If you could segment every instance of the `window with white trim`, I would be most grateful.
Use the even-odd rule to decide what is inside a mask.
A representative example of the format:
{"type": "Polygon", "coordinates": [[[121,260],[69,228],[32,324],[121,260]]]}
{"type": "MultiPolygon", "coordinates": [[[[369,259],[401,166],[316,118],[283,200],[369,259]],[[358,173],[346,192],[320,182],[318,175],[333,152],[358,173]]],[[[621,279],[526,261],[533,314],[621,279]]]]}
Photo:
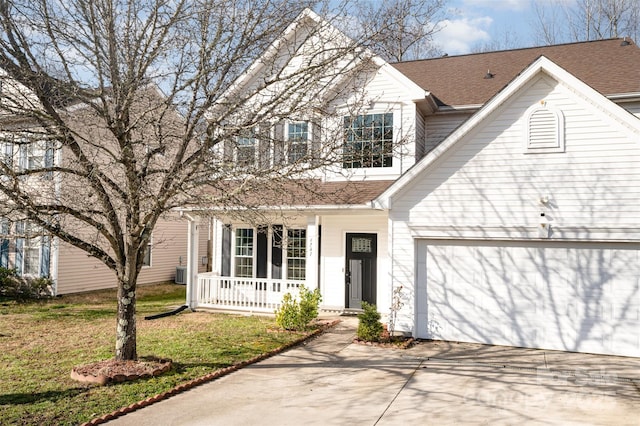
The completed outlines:
{"type": "MultiPolygon", "coordinates": [[[[284,279],[305,281],[306,277],[306,258],[307,254],[306,229],[284,228],[281,224],[254,228],[236,228],[233,232],[233,246],[230,239],[224,237],[229,233],[223,227],[221,257],[223,268],[225,264],[229,264],[235,278],[268,278],[276,280],[284,279]],[[232,260],[228,253],[233,253],[232,260]]],[[[230,274],[222,274],[227,277],[230,274]]]]}
{"type": "Polygon", "coordinates": [[[9,242],[10,224],[7,218],[0,218],[0,267],[7,268],[9,267],[9,242]]]}
{"type": "Polygon", "coordinates": [[[238,136],[237,140],[237,144],[236,161],[238,165],[243,165],[247,166],[256,164],[257,150],[257,138],[252,134],[245,135],[238,136]]]}
{"type": "Polygon", "coordinates": [[[288,164],[293,164],[299,162],[307,157],[309,150],[309,123],[305,121],[298,122],[289,122],[287,128],[288,145],[287,154],[288,164]]]}
{"type": "Polygon", "coordinates": [[[371,168],[392,167],[393,159],[393,113],[384,113],[382,114],[375,114],[359,115],[351,117],[344,117],[344,127],[343,168],[371,168]]]}
{"type": "Polygon", "coordinates": [[[13,163],[13,154],[14,146],[13,142],[9,141],[0,142],[0,161],[9,167],[12,167],[13,163]]]}
{"type": "Polygon", "coordinates": [[[15,268],[19,275],[40,276],[49,276],[50,260],[50,237],[42,234],[42,230],[28,221],[21,221],[16,223],[16,231],[17,237],[15,241],[15,268]]]}
{"type": "Polygon", "coordinates": [[[244,277],[249,278],[253,277],[253,262],[254,232],[253,228],[237,228],[235,235],[235,272],[234,277],[244,277]]]}
{"type": "Polygon", "coordinates": [[[289,229],[287,232],[287,278],[291,280],[305,280],[306,276],[306,229],[289,229]]]}
{"type": "Polygon", "coordinates": [[[542,105],[531,107],[526,116],[525,153],[545,153],[564,152],[565,148],[563,118],[562,112],[548,107],[543,102],[542,105]]]}

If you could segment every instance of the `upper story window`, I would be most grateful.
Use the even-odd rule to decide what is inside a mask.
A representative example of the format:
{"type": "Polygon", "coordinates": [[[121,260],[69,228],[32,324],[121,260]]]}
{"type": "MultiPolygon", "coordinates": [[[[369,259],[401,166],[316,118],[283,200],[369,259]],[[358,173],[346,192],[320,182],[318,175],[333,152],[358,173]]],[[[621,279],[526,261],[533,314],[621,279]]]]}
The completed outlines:
{"type": "Polygon", "coordinates": [[[256,161],[257,142],[257,138],[252,134],[246,135],[238,136],[237,141],[237,155],[236,159],[238,165],[254,165],[256,161]]]}
{"type": "Polygon", "coordinates": [[[13,166],[13,143],[9,141],[0,142],[0,159],[3,163],[9,167],[13,166]]]}
{"type": "Polygon", "coordinates": [[[308,122],[305,121],[301,122],[294,122],[288,123],[288,152],[287,154],[288,164],[293,164],[302,160],[307,156],[309,149],[308,145],[309,143],[309,127],[308,122]]]}
{"type": "Polygon", "coordinates": [[[382,114],[376,114],[360,115],[353,117],[344,117],[344,124],[345,140],[343,151],[343,168],[352,168],[392,167],[393,153],[393,113],[384,113],[382,114]]]}

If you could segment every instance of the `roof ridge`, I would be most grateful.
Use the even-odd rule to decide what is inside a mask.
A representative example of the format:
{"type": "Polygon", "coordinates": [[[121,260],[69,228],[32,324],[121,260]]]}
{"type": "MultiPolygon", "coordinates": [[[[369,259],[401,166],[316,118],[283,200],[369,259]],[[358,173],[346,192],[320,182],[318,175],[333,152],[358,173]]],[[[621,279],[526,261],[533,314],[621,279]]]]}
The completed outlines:
{"type": "Polygon", "coordinates": [[[637,46],[635,42],[632,38],[627,36],[628,37],[617,37],[604,39],[573,42],[562,43],[550,45],[533,46],[509,49],[488,51],[486,52],[478,52],[455,55],[450,55],[446,54],[442,56],[436,57],[394,62],[389,63],[393,66],[419,62],[431,61],[465,57],[486,55],[504,53],[537,49],[551,49],[557,47],[561,47],[573,45],[590,44],[601,43],[621,40],[625,39],[632,44],[637,46]]]}

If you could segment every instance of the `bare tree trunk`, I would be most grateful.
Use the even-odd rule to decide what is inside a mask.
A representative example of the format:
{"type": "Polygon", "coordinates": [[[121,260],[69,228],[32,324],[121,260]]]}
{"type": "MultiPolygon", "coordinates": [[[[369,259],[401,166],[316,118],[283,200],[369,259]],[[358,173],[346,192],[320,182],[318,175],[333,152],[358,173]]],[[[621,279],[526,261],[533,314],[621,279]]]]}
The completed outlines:
{"type": "Polygon", "coordinates": [[[115,359],[120,361],[123,360],[137,360],[136,329],[136,291],[137,273],[133,274],[119,279],[118,287],[117,304],[116,346],[115,359]]]}

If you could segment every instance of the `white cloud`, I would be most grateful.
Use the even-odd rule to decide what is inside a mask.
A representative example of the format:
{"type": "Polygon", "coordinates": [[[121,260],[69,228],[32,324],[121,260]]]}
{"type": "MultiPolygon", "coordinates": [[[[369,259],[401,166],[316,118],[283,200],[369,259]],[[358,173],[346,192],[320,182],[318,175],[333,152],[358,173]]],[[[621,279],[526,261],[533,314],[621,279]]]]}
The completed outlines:
{"type": "Polygon", "coordinates": [[[493,22],[493,18],[487,16],[478,18],[466,18],[446,20],[441,23],[441,30],[434,35],[434,41],[440,47],[442,51],[450,55],[469,53],[472,47],[476,45],[480,42],[488,41],[491,37],[487,31],[493,22]]]}

